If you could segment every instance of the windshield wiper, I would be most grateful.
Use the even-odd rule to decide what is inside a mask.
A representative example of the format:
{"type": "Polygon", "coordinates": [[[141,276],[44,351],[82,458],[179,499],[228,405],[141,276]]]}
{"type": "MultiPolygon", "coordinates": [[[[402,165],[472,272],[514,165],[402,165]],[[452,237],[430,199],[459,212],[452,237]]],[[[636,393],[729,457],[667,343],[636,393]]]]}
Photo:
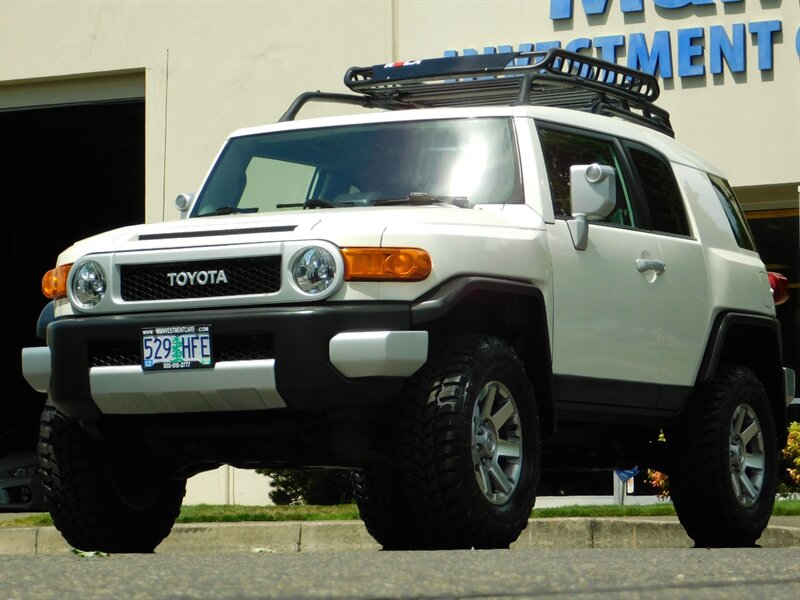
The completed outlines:
{"type": "Polygon", "coordinates": [[[396,205],[414,205],[419,206],[423,205],[444,204],[452,205],[461,208],[472,208],[472,205],[465,196],[452,196],[438,195],[421,192],[413,192],[405,196],[394,198],[387,198],[374,200],[370,204],[387,206],[396,205]]]}
{"type": "Polygon", "coordinates": [[[201,214],[197,215],[198,217],[215,216],[232,214],[253,213],[258,212],[258,207],[241,208],[231,205],[220,207],[211,212],[201,214]]]}
{"type": "Polygon", "coordinates": [[[276,204],[276,208],[302,208],[306,209],[323,208],[336,208],[337,205],[329,201],[322,199],[313,198],[301,203],[282,203],[276,204]]]}

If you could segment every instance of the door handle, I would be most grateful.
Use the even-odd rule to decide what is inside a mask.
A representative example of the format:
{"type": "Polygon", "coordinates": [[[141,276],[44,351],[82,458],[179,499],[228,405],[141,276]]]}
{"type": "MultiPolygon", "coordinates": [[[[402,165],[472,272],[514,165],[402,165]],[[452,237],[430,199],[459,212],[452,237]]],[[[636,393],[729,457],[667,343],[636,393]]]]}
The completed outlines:
{"type": "Polygon", "coordinates": [[[665,263],[659,260],[638,258],[635,262],[636,262],[636,267],[639,272],[644,272],[652,270],[659,274],[663,273],[666,269],[665,263]]]}

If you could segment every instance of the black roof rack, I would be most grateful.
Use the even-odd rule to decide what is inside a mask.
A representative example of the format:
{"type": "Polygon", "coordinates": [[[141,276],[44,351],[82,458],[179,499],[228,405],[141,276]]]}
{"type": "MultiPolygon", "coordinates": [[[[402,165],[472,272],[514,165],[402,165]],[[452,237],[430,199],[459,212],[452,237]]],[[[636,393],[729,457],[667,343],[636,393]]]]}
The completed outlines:
{"type": "Polygon", "coordinates": [[[308,92],[299,96],[280,120],[292,120],[305,103],[311,100],[327,102],[343,102],[367,107],[394,110],[428,107],[507,105],[533,105],[554,106],[615,116],[641,124],[674,137],[668,112],[653,104],[660,94],[658,83],[654,76],[581,54],[555,48],[544,52],[518,52],[450,57],[393,63],[368,67],[352,67],[345,73],[344,84],[359,95],[331,94],[320,92],[308,92]]]}

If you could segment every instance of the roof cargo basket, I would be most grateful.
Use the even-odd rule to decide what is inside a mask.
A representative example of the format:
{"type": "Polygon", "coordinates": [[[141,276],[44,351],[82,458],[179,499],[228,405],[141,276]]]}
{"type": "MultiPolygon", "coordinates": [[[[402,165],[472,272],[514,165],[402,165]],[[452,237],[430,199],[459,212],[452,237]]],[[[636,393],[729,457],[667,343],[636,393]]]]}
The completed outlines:
{"type": "Polygon", "coordinates": [[[359,95],[329,94],[318,92],[309,92],[298,97],[280,120],[292,120],[307,101],[345,102],[371,108],[397,110],[413,108],[486,106],[495,105],[530,105],[553,106],[615,116],[641,124],[674,137],[668,112],[653,104],[660,94],[658,82],[654,76],[581,54],[555,48],[545,52],[518,52],[450,57],[391,63],[369,67],[352,67],[345,73],[344,84],[359,95]]]}

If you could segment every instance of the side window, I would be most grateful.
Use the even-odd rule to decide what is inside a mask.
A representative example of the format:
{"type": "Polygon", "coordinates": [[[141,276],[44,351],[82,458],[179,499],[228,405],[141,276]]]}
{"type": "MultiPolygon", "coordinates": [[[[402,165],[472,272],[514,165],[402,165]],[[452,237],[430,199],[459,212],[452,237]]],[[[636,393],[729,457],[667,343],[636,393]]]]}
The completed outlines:
{"type": "Polygon", "coordinates": [[[742,248],[747,250],[756,251],[756,247],[753,238],[741,209],[732,190],[727,181],[712,175],[708,176],[720,201],[738,245],[742,248]]]}
{"type": "Polygon", "coordinates": [[[642,186],[645,201],[648,207],[652,222],[652,230],[659,232],[689,236],[690,230],[684,204],[670,165],[663,157],[649,150],[636,146],[630,145],[628,149],[633,164],[642,186]]]}
{"type": "Polygon", "coordinates": [[[539,127],[539,135],[543,150],[548,176],[555,217],[571,217],[570,194],[570,167],[574,165],[584,165],[596,163],[613,167],[616,172],[616,189],[617,208],[605,221],[626,226],[636,226],[628,189],[620,165],[619,154],[614,143],[609,140],[562,130],[539,127]]]}

